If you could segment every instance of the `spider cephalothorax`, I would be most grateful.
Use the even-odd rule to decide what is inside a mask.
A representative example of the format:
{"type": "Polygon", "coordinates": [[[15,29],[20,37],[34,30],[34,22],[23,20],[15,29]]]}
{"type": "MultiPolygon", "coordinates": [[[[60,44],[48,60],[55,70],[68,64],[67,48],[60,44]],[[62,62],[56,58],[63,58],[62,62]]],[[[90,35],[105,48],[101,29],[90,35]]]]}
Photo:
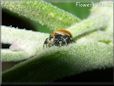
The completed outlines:
{"type": "Polygon", "coordinates": [[[61,30],[57,30],[50,34],[49,38],[46,38],[45,42],[44,40],[44,46],[48,47],[55,46],[61,46],[68,45],[68,44],[73,42],[72,36],[70,32],[64,29],[59,29],[61,30]]]}

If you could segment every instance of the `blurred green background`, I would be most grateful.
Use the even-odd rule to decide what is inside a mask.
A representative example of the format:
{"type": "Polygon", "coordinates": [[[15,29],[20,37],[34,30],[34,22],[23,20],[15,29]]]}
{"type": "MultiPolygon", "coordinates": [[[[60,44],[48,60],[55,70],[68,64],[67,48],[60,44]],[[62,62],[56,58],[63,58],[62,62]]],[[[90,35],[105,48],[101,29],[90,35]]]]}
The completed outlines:
{"type": "MultiPolygon", "coordinates": [[[[72,13],[72,14],[77,16],[81,19],[83,19],[87,18],[90,12],[90,8],[92,7],[84,7],[76,6],[76,2],[72,2],[68,3],[64,2],[60,3],[61,2],[51,2],[52,4],[62,9],[64,9],[64,10],[69,12],[72,13]]],[[[82,4],[84,4],[83,2],[82,4]]]]}

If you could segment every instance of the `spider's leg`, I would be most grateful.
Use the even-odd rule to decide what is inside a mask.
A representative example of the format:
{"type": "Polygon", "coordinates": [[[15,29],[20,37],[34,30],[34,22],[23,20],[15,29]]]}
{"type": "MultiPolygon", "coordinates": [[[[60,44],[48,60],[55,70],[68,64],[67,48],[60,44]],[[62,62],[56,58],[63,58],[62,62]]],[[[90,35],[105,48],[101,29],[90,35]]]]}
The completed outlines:
{"type": "Polygon", "coordinates": [[[64,38],[63,40],[66,46],[68,44],[66,40],[68,38],[64,38]]]}
{"type": "Polygon", "coordinates": [[[48,41],[49,38],[46,38],[44,42],[43,47],[47,46],[45,47],[47,47],[48,41]]]}

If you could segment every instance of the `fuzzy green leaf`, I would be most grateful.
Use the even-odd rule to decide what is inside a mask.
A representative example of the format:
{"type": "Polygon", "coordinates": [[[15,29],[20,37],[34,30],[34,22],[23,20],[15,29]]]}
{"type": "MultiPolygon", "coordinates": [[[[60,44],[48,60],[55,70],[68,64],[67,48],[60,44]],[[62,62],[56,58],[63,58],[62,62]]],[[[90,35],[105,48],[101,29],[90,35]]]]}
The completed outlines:
{"type": "MultiPolygon", "coordinates": [[[[4,43],[11,43],[12,45],[13,41],[14,41],[14,44],[15,44],[14,38],[16,38],[16,39],[19,38],[20,40],[23,41],[22,43],[25,42],[26,48],[24,47],[23,46],[21,48],[13,46],[11,49],[13,48],[14,52],[16,48],[16,50],[24,50],[24,52],[27,52],[28,55],[31,55],[31,58],[16,65],[9,69],[3,71],[3,82],[49,82],[49,81],[53,81],[60,78],[62,78],[66,76],[74,75],[74,74],[78,74],[86,71],[94,70],[94,69],[104,69],[114,67],[114,64],[113,64],[113,35],[111,31],[112,31],[112,26],[114,25],[112,24],[112,19],[111,18],[113,17],[112,14],[111,15],[107,15],[108,13],[106,13],[105,17],[100,17],[101,20],[98,21],[98,16],[97,19],[94,18],[96,20],[93,22],[93,19],[90,21],[89,18],[87,20],[89,20],[90,23],[88,24],[82,23],[82,22],[87,21],[85,20],[79,23],[79,26],[78,29],[81,28],[81,30],[76,30],[80,32],[75,32],[76,31],[74,26],[74,28],[71,28],[72,30],[71,31],[75,33],[78,33],[78,35],[77,34],[74,37],[77,37],[79,34],[85,34],[86,31],[90,31],[92,29],[99,29],[100,26],[100,29],[101,29],[100,25],[106,30],[93,32],[83,36],[82,38],[80,38],[76,41],[76,43],[71,44],[67,46],[63,46],[63,47],[51,47],[51,48],[42,48],[43,43],[46,37],[49,36],[49,34],[42,34],[42,33],[38,33],[38,34],[42,34],[41,38],[40,38],[40,36],[33,34],[33,32],[30,32],[30,34],[28,35],[28,32],[25,31],[24,34],[21,33],[21,30],[16,30],[17,32],[15,32],[15,30],[11,31],[11,33],[10,32],[8,29],[5,33],[8,31],[9,34],[5,35],[5,34],[1,34],[5,36],[3,38],[2,41],[4,43]],[[106,16],[107,16],[109,20],[109,23],[105,24],[106,23],[106,21],[104,21],[106,16]],[[38,47],[36,48],[38,42],[39,42],[40,39],[43,39],[42,42],[38,45],[38,47]],[[29,50],[27,45],[29,45],[30,42],[30,46],[31,46],[29,50]],[[17,35],[17,38],[16,37],[14,37],[14,33],[17,35]],[[94,27],[92,28],[93,25],[95,24],[96,27],[94,27]],[[86,27],[84,28],[83,25],[85,24],[86,27]],[[22,34],[22,36],[20,36],[19,34],[22,34]],[[103,23],[99,23],[100,22],[102,21],[103,23]],[[89,27],[89,30],[86,28],[89,27]],[[35,42],[36,43],[36,45],[33,42],[35,42]],[[16,33],[19,33],[18,35],[16,33]],[[6,40],[5,40],[5,37],[6,37],[6,40]],[[34,41],[31,43],[31,41],[34,41]],[[20,33],[18,31],[20,31],[20,33]],[[8,39],[10,39],[9,41],[8,39]],[[37,40],[39,41],[37,42],[37,40]],[[33,52],[34,54],[32,54],[33,52]],[[30,37],[29,36],[30,35],[30,37]],[[10,38],[11,37],[11,39],[10,38]],[[33,45],[32,44],[33,43],[33,45]],[[34,52],[35,51],[35,53],[34,52]]],[[[92,18],[94,15],[91,14],[90,18],[92,18]]],[[[97,11],[94,11],[97,14],[97,11]]],[[[106,10],[103,13],[106,12],[106,10]]],[[[110,12],[112,12],[112,10],[110,12]]],[[[98,13],[100,12],[98,11],[98,13]]],[[[18,43],[17,41],[16,43],[18,43]]]]}
{"type": "MultiPolygon", "coordinates": [[[[39,30],[38,26],[39,27],[38,21],[41,25],[44,25],[48,27],[48,29],[52,30],[50,31],[55,30],[59,28],[64,28],[69,26],[70,25],[80,21],[80,19],[73,15],[63,10],[58,8],[55,6],[51,5],[51,4],[46,2],[42,0],[22,0],[16,1],[12,0],[8,1],[9,0],[6,0],[2,1],[2,7],[6,9],[10,10],[10,11],[15,13],[15,15],[22,17],[22,16],[29,19],[30,22],[31,20],[31,22],[35,27],[35,28],[39,30]]],[[[42,27],[41,31],[43,29],[42,27]]]]}
{"type": "Polygon", "coordinates": [[[10,49],[2,49],[1,52],[1,57],[3,62],[6,61],[18,61],[23,60],[29,58],[35,54],[37,50],[41,51],[39,50],[43,49],[43,43],[45,40],[47,36],[48,38],[49,34],[37,32],[30,31],[24,30],[17,28],[9,27],[5,26],[1,26],[1,34],[2,32],[1,36],[2,34],[1,38],[1,42],[5,44],[10,44],[12,45],[8,48],[10,49]]]}
{"type": "Polygon", "coordinates": [[[19,64],[15,66],[4,72],[3,73],[3,82],[46,82],[56,80],[56,79],[75,74],[78,74],[82,72],[91,70],[96,69],[109,68],[113,66],[113,47],[109,45],[103,43],[95,42],[96,43],[80,44],[72,44],[66,47],[57,48],[55,47],[45,50],[39,54],[24,62],[22,62],[19,64]]]}

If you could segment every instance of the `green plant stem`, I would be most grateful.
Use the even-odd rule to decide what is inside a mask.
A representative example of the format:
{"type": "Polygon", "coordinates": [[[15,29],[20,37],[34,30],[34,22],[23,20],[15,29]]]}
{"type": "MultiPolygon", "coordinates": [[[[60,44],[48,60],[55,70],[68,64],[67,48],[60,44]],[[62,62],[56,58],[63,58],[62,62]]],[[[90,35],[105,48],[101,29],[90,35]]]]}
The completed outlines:
{"type": "MultiPolygon", "coordinates": [[[[38,22],[42,25],[44,25],[48,27],[48,29],[52,30],[56,30],[56,29],[68,27],[70,25],[76,23],[80,21],[80,19],[73,15],[63,10],[58,8],[55,6],[51,5],[51,4],[46,2],[42,0],[18,0],[20,1],[16,0],[18,1],[10,0],[5,0],[3,1],[2,2],[2,7],[11,11],[12,12],[16,13],[16,15],[21,17],[22,16],[31,20],[32,20],[31,23],[35,25],[36,29],[38,29],[38,22]]],[[[43,29],[42,27],[41,31],[43,29]]]]}
{"type": "Polygon", "coordinates": [[[113,5],[112,1],[111,3],[106,2],[105,6],[104,4],[105,7],[100,6],[102,7],[96,6],[98,7],[93,7],[90,15],[87,19],[84,20],[79,23],[73,25],[67,28],[67,30],[71,32],[74,39],[77,39],[88,34],[89,33],[100,30],[110,29],[112,32],[112,28],[113,24],[112,25],[113,11],[113,7],[112,3],[113,5]],[[111,26],[111,27],[107,28],[109,26],[111,26]]]}
{"type": "Polygon", "coordinates": [[[104,16],[100,15],[101,16],[98,16],[86,19],[87,20],[84,20],[81,22],[77,24],[73,25],[67,29],[67,30],[71,32],[74,39],[77,39],[83,36],[85,36],[85,35],[98,30],[102,30],[106,28],[107,25],[106,22],[109,21],[109,17],[108,19],[107,16],[104,16]]]}

